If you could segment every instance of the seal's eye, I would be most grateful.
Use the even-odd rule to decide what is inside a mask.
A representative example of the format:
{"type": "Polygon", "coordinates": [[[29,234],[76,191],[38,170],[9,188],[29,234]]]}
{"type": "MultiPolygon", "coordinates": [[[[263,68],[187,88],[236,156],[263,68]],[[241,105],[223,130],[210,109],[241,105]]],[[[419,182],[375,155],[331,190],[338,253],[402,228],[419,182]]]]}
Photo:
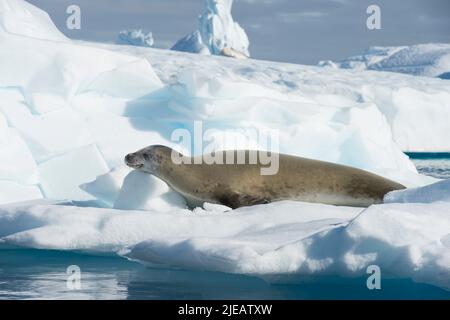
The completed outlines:
{"type": "Polygon", "coordinates": [[[144,153],[143,156],[143,158],[147,161],[149,161],[150,157],[148,154],[144,153]]]}

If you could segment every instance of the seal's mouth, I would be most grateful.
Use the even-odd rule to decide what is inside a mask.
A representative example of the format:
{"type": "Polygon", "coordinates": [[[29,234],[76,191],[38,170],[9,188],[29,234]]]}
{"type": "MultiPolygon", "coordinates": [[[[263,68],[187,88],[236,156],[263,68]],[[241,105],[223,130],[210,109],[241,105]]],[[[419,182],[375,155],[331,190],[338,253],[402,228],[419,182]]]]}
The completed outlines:
{"type": "Polygon", "coordinates": [[[135,169],[139,169],[143,167],[145,165],[141,164],[128,164],[127,162],[127,165],[135,169]]]}

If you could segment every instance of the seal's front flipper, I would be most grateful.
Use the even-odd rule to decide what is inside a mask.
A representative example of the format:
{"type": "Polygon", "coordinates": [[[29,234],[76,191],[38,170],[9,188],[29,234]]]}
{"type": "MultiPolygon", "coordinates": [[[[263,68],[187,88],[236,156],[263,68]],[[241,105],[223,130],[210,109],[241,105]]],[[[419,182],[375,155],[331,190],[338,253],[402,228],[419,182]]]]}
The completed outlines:
{"type": "Polygon", "coordinates": [[[219,199],[222,204],[232,208],[233,209],[234,209],[245,206],[250,206],[260,204],[265,204],[270,202],[269,200],[252,195],[244,194],[235,192],[231,192],[225,195],[224,195],[219,199]]]}

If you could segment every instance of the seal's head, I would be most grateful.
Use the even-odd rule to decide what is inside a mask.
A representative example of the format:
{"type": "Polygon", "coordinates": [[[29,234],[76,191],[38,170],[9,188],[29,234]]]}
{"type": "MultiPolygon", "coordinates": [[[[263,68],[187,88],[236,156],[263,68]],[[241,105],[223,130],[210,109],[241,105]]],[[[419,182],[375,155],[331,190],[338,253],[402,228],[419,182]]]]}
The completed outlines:
{"type": "Polygon", "coordinates": [[[160,145],[154,145],[142,149],[136,152],[126,155],[125,160],[125,164],[130,167],[138,170],[153,174],[156,174],[163,161],[169,157],[170,161],[170,155],[172,150],[168,147],[160,145]]]}

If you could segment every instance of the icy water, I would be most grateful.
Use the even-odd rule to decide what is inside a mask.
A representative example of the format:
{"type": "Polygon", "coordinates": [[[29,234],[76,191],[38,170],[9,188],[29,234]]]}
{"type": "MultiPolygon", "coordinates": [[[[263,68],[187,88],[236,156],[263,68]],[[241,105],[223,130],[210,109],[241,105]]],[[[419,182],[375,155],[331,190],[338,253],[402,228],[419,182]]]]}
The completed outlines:
{"type": "Polygon", "coordinates": [[[420,173],[442,179],[450,179],[450,153],[407,153],[413,161],[417,168],[420,173]]]}
{"type": "MultiPolygon", "coordinates": [[[[152,269],[117,257],[101,257],[69,252],[21,249],[0,250],[0,299],[446,299],[450,300],[450,291],[446,291],[430,285],[414,283],[410,280],[382,278],[381,290],[367,290],[366,278],[345,279],[336,277],[304,278],[296,276],[266,279],[254,277],[210,272],[194,272],[179,270],[152,269]],[[73,264],[81,269],[81,289],[76,289],[67,284],[67,268],[73,264]]],[[[450,154],[409,154],[420,172],[439,178],[450,178],[450,154]]]]}
{"type": "Polygon", "coordinates": [[[367,290],[366,278],[346,279],[334,277],[315,279],[295,278],[273,279],[269,282],[255,277],[209,272],[195,272],[171,270],[152,269],[115,257],[98,257],[68,252],[32,250],[5,250],[0,253],[0,299],[432,299],[450,299],[450,292],[428,285],[414,283],[410,280],[398,279],[382,279],[381,290],[367,290]],[[68,276],[65,272],[70,264],[80,266],[81,274],[80,289],[70,289],[67,285],[68,276]]]}

